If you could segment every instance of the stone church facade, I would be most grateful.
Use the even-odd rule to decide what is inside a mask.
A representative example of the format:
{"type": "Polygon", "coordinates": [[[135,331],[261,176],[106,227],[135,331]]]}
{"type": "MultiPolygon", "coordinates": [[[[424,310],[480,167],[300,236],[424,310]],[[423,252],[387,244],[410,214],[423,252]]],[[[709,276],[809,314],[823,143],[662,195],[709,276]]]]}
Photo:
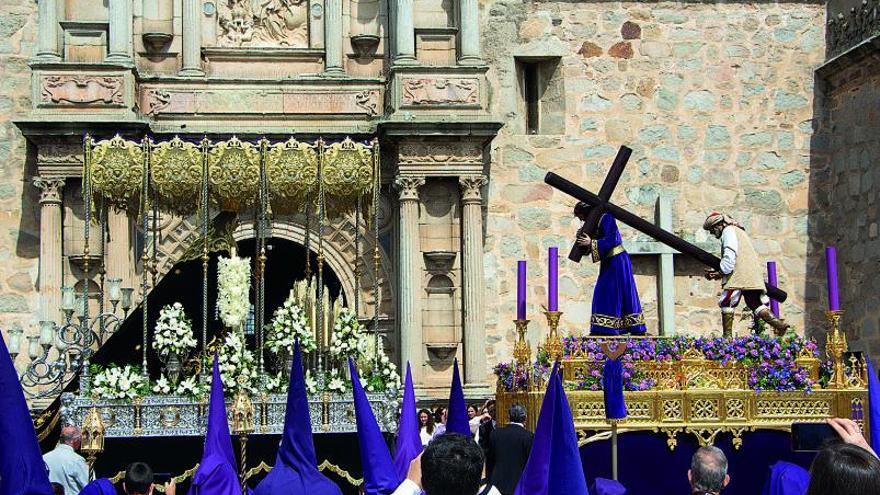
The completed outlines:
{"type": "MultiPolygon", "coordinates": [[[[667,204],[670,230],[713,251],[719,247],[700,230],[704,216],[714,209],[726,211],[747,225],[760,255],[779,262],[781,283],[791,296],[782,311],[801,333],[821,335],[824,275],[819,255],[822,243],[839,241],[846,267],[844,305],[862,308],[849,327],[854,337],[880,344],[871,299],[857,300],[857,288],[871,288],[873,278],[856,274],[868,262],[877,225],[851,211],[873,211],[859,199],[873,184],[842,175],[864,176],[877,148],[867,136],[858,167],[832,171],[846,147],[859,105],[866,108],[877,83],[869,64],[828,88],[817,69],[827,66],[826,5],[816,2],[756,3],[648,2],[525,2],[456,0],[9,0],[0,7],[0,168],[0,326],[35,333],[40,319],[60,320],[60,289],[81,277],[83,208],[80,185],[83,135],[189,137],[379,139],[382,151],[381,270],[357,269],[349,219],[330,226],[328,263],[346,292],[380,283],[381,302],[364,290],[362,316],[368,317],[379,303],[384,338],[396,359],[413,362],[416,380],[427,393],[447,386],[453,356],[463,362],[465,384],[474,395],[489,393],[492,364],[512,357],[516,260],[529,260],[529,337],[534,346],[548,330],[540,306],[546,298],[546,249],[556,244],[565,254],[577,227],[570,213],[574,201],[542,184],[546,170],[597,190],[620,144],[635,150],[613,200],[645,218],[654,218],[656,204],[667,204]],[[827,183],[833,176],[850,185],[847,210],[827,216],[827,183]],[[860,81],[871,88],[859,101],[842,89],[860,81]],[[844,221],[867,235],[833,239],[844,221]],[[862,257],[847,259],[850,244],[862,257]]],[[[624,228],[651,333],[719,333],[715,283],[703,279],[700,264],[666,252],[639,234],[624,228]]],[[[110,212],[104,249],[88,255],[100,259],[106,275],[134,288],[141,269],[137,224],[121,213],[110,212]]],[[[560,303],[563,332],[586,331],[597,265],[561,262],[560,303]]],[[[195,237],[192,219],[165,218],[159,272],[167,273],[195,237]]],[[[305,236],[302,221],[293,217],[278,220],[272,234],[301,244],[305,236]]],[[[241,227],[238,239],[252,235],[241,227]]]]}

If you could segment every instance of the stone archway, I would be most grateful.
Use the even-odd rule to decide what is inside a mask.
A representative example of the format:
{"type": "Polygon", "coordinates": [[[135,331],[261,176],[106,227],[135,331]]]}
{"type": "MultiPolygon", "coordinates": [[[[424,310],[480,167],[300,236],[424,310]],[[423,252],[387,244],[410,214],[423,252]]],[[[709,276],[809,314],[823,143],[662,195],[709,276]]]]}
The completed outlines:
{"type": "MultiPolygon", "coordinates": [[[[394,271],[387,253],[379,246],[380,264],[377,274],[372,262],[372,254],[375,244],[372,239],[361,239],[360,258],[356,253],[354,235],[355,229],[353,216],[349,215],[325,226],[324,255],[328,267],[338,276],[347,300],[352,302],[355,291],[355,260],[360,264],[360,276],[358,281],[360,300],[360,318],[372,318],[375,301],[373,290],[374,281],[378,280],[380,297],[379,312],[382,328],[386,331],[394,326],[388,323],[395,313],[393,291],[394,271]]],[[[199,220],[194,215],[186,218],[168,217],[162,221],[160,240],[157,250],[157,280],[161,280],[200,236],[199,220]]],[[[274,219],[268,237],[277,237],[305,246],[306,230],[302,215],[292,216],[281,216],[274,219]]],[[[235,241],[254,238],[253,223],[243,221],[234,233],[235,241]]],[[[311,251],[317,252],[317,234],[313,227],[311,233],[311,251]]],[[[364,225],[360,225],[362,233],[365,229],[364,225]]]]}

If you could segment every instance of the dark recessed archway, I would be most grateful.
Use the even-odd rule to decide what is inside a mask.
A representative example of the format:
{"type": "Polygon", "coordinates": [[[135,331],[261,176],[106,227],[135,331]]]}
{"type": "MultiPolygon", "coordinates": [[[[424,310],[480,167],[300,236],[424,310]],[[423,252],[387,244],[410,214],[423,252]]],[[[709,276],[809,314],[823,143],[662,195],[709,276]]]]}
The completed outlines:
{"type": "MultiPolygon", "coordinates": [[[[149,317],[148,326],[151,335],[161,307],[180,301],[193,323],[193,329],[197,339],[201,340],[203,277],[201,259],[176,263],[151,293],[148,302],[149,317]]],[[[286,300],[295,281],[304,279],[306,270],[306,248],[292,241],[280,238],[268,238],[267,242],[265,282],[265,317],[267,322],[271,320],[273,312],[286,300]]],[[[92,362],[99,365],[116,364],[141,364],[142,312],[138,307],[117,332],[93,357],[92,362]]],[[[216,313],[217,285],[217,260],[220,255],[229,256],[227,252],[211,253],[209,263],[207,293],[208,297],[208,343],[223,331],[223,326],[216,313]]],[[[323,272],[325,285],[332,300],[341,296],[341,284],[339,278],[325,262],[323,272]]],[[[255,242],[252,238],[237,243],[238,255],[254,260],[255,242]]],[[[148,357],[148,366],[153,377],[157,377],[161,366],[155,353],[149,348],[148,357]]],[[[313,250],[310,254],[311,259],[312,275],[316,277],[317,255],[313,250]]],[[[252,283],[250,298],[252,305],[255,300],[254,287],[252,283]]],[[[253,335],[248,338],[253,345],[253,335]]]]}

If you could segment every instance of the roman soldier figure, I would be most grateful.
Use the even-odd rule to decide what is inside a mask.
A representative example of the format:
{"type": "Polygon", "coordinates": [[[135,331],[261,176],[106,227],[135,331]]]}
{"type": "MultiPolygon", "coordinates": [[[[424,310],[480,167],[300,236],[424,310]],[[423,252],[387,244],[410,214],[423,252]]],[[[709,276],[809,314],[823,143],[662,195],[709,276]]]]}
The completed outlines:
{"type": "Polygon", "coordinates": [[[761,263],[749,237],[743,226],[728,216],[714,211],[705,220],[703,228],[722,241],[722,249],[720,270],[708,270],[705,278],[712,280],[721,280],[723,288],[719,303],[722,313],[723,332],[725,337],[730,337],[733,333],[734,312],[741,299],[745,299],[746,304],[753,312],[755,318],[762,320],[772,327],[777,335],[783,335],[790,329],[790,325],[775,316],[766,304],[769,303],[766,292],[761,263]]]}

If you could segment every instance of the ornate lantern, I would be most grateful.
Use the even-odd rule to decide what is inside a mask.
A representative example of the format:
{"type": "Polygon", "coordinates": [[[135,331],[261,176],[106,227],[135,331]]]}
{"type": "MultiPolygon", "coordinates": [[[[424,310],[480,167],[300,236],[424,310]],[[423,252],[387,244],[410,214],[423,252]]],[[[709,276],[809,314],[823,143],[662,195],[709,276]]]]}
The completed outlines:
{"type": "Polygon", "coordinates": [[[97,455],[104,451],[105,427],[101,413],[97,407],[91,407],[83,420],[81,429],[82,439],[82,444],[81,451],[86,454],[90,470],[95,462],[97,455]]]}

